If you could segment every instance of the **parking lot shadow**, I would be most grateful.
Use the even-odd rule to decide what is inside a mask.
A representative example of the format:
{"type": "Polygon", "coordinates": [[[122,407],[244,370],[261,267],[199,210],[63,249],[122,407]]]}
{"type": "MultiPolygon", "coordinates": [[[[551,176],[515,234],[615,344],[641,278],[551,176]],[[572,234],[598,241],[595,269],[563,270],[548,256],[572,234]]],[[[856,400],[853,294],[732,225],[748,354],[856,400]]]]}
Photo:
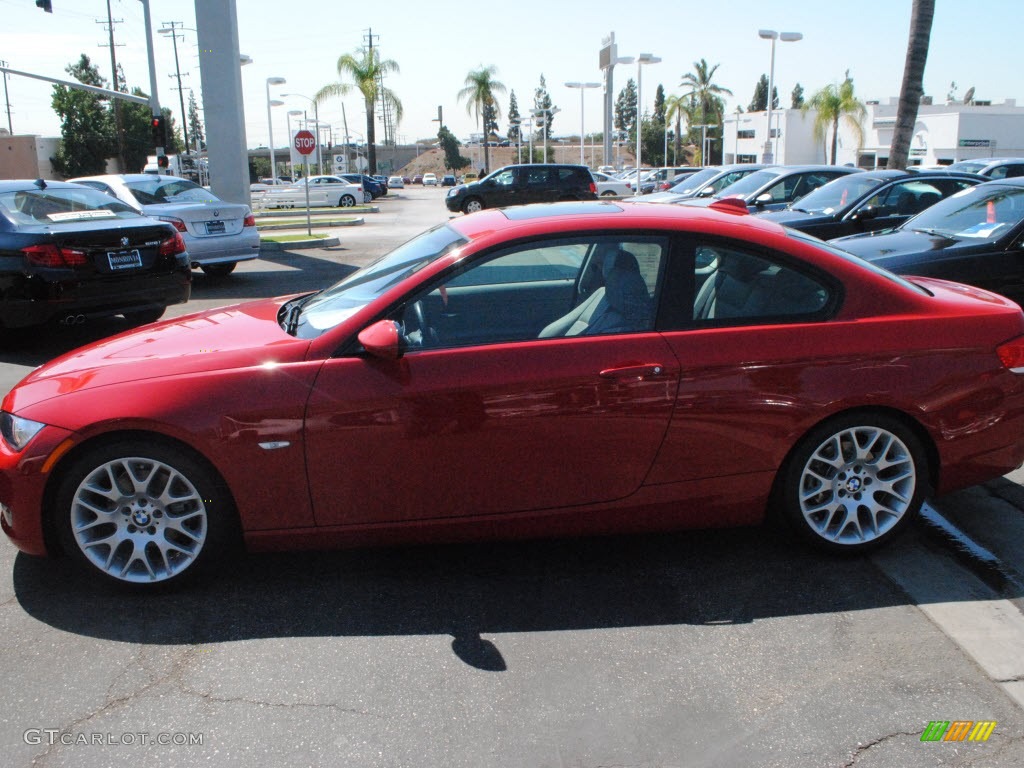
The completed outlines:
{"type": "Polygon", "coordinates": [[[482,634],[687,624],[698,625],[740,624],[773,617],[866,610],[912,602],[866,558],[822,556],[790,541],[786,535],[767,528],[605,538],[390,548],[352,551],[255,555],[238,559],[217,578],[182,590],[143,596],[82,581],[63,563],[18,555],[13,572],[16,597],[27,613],[47,625],[86,636],[142,644],[206,644],[248,639],[314,636],[379,636],[441,634],[453,637],[452,650],[467,664],[497,672],[505,668],[499,651],[482,634]]]}

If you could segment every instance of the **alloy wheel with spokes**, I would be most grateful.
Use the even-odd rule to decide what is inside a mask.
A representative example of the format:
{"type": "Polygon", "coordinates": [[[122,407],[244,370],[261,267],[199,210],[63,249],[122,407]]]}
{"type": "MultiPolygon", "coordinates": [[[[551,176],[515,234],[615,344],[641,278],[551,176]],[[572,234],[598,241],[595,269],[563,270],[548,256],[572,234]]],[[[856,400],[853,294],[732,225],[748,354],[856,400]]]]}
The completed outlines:
{"type": "Polygon", "coordinates": [[[911,431],[894,419],[879,415],[871,418],[860,417],[832,423],[807,436],[794,456],[786,478],[785,505],[790,517],[813,542],[829,548],[851,551],[875,547],[897,533],[915,516],[922,502],[927,482],[927,472],[919,442],[911,431]]]}
{"type": "Polygon", "coordinates": [[[79,461],[64,474],[57,497],[58,522],[64,548],[93,573],[122,584],[151,585],[176,581],[197,569],[224,543],[226,513],[229,503],[209,469],[191,456],[163,446],[132,444],[108,446],[79,461]]]}

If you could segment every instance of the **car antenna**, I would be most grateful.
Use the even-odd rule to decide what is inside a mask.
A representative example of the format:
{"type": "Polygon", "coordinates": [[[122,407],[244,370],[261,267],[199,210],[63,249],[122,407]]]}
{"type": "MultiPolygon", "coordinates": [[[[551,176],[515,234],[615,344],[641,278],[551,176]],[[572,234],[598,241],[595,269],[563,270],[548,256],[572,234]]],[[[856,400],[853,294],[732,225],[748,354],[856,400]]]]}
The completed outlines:
{"type": "Polygon", "coordinates": [[[37,186],[41,191],[47,188],[46,182],[42,178],[35,180],[34,185],[37,186]]]}

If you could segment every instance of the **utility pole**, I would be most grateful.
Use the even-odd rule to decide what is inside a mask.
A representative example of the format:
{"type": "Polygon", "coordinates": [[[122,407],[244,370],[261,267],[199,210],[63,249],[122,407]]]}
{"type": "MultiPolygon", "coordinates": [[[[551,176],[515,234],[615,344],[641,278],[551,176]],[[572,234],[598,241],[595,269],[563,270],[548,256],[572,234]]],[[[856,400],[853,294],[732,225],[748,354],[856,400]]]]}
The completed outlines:
{"type": "MultiPolygon", "coordinates": [[[[111,1],[107,0],[107,22],[104,28],[108,33],[109,43],[105,46],[101,44],[100,47],[109,47],[112,73],[112,90],[121,91],[118,75],[115,50],[117,46],[114,41],[114,23],[123,23],[123,19],[116,20],[112,19],[111,1]]],[[[121,172],[126,174],[130,169],[126,168],[127,163],[122,104],[120,99],[114,99],[114,108],[118,155],[121,172]]],[[[105,22],[97,21],[98,25],[105,22]]]]}
{"type": "MultiPolygon", "coordinates": [[[[3,72],[5,102],[7,115],[8,126],[8,130],[11,135],[13,135],[13,130],[11,118],[11,106],[9,100],[7,81],[9,75],[5,72],[3,72]]],[[[8,66],[7,61],[0,61],[0,67],[4,67],[8,66]]]]}
{"type": "MultiPolygon", "coordinates": [[[[379,101],[379,106],[384,129],[384,144],[394,144],[395,125],[393,123],[390,105],[386,99],[381,98],[379,101]]],[[[374,39],[379,40],[380,36],[372,34],[372,28],[369,28],[364,38],[367,42],[367,46],[372,58],[374,44],[374,39]]],[[[379,92],[383,92],[384,87],[383,76],[383,72],[380,72],[378,78],[378,88],[379,92]]]]}
{"type": "Polygon", "coordinates": [[[163,22],[161,33],[165,29],[169,29],[173,44],[179,99],[181,111],[182,126],[185,154],[189,155],[189,144],[187,128],[188,119],[185,110],[180,68],[177,47],[177,39],[184,36],[177,35],[176,28],[184,26],[182,22],[163,22]]]}

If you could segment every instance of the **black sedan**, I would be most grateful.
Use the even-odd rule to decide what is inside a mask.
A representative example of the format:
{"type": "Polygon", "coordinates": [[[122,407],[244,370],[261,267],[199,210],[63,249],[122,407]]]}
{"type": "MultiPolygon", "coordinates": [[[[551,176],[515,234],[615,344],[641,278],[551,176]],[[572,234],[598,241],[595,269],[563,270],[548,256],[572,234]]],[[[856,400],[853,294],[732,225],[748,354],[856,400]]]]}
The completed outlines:
{"type": "Polygon", "coordinates": [[[1024,301],[1024,178],[1016,178],[987,182],[971,187],[937,203],[893,231],[844,237],[829,242],[882,267],[897,273],[941,278],[970,284],[1002,294],[1018,302],[1024,301]]]}
{"type": "Polygon", "coordinates": [[[66,323],[83,323],[87,318],[120,315],[137,324],[158,320],[168,305],[187,302],[191,288],[191,262],[182,238],[172,225],[144,216],[126,204],[96,190],[73,183],[22,180],[0,182],[0,329],[7,330],[43,324],[55,320],[66,323]]]}
{"type": "Polygon", "coordinates": [[[821,186],[783,210],[760,213],[762,217],[826,240],[843,236],[894,228],[935,203],[955,193],[985,181],[978,175],[940,171],[913,173],[900,170],[879,170],[841,177],[821,186]]]}

